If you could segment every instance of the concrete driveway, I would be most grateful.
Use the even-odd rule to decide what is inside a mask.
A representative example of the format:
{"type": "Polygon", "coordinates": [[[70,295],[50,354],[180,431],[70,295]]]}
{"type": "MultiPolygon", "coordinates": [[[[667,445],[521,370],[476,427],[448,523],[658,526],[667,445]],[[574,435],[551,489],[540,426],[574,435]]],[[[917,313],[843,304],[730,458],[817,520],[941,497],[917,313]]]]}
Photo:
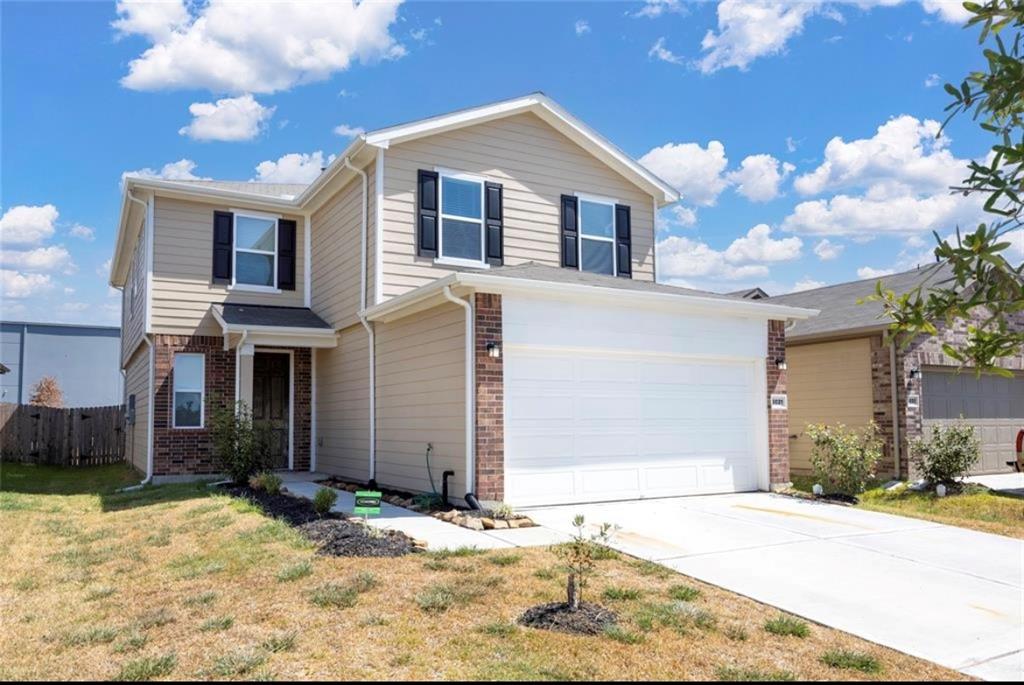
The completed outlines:
{"type": "Polygon", "coordinates": [[[590,524],[609,522],[620,527],[611,545],[626,553],[662,564],[679,572],[744,595],[820,623],[981,678],[1020,681],[1024,673],[1024,541],[906,518],[762,493],[749,493],[529,509],[535,522],[560,532],[570,532],[573,515],[583,513],[590,524]]]}

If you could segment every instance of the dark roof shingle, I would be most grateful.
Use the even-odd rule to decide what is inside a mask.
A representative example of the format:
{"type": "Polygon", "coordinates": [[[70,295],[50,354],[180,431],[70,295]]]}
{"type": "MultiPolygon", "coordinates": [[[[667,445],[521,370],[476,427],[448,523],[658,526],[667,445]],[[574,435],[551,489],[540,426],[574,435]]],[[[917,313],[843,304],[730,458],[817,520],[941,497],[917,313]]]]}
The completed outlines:
{"type": "Polygon", "coordinates": [[[288,328],[313,328],[329,330],[333,327],[308,308],[259,305],[223,304],[217,306],[222,317],[228,324],[243,326],[266,326],[288,328]]]}

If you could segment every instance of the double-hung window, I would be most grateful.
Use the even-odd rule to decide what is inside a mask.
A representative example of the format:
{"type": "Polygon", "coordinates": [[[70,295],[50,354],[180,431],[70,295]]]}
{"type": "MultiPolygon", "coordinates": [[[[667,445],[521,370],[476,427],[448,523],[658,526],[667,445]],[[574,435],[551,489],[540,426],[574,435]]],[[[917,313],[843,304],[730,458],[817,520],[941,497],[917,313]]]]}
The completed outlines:
{"type": "Polygon", "coordinates": [[[234,284],[249,287],[277,289],[278,225],[276,217],[235,212],[234,217],[234,284]]]}
{"type": "Polygon", "coordinates": [[[579,260],[580,270],[609,275],[616,275],[615,223],[615,201],[578,195],[579,260]]]}
{"type": "Polygon", "coordinates": [[[177,353],[174,357],[173,382],[173,428],[202,428],[204,424],[205,380],[205,358],[203,354],[195,353],[177,353]]]}
{"type": "Polygon", "coordinates": [[[484,180],[478,177],[463,174],[440,171],[439,203],[441,210],[440,220],[438,261],[445,263],[480,266],[484,263],[484,180]]]}

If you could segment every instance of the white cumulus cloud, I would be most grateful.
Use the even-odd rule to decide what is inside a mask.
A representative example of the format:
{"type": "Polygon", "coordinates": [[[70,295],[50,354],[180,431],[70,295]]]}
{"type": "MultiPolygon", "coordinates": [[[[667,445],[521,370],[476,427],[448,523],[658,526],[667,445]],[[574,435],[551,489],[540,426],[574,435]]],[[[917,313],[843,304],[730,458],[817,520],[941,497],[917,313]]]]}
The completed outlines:
{"type": "Polygon", "coordinates": [[[91,242],[95,240],[95,233],[92,228],[79,224],[74,224],[68,231],[69,236],[88,242],[91,242]]]}
{"type": "Polygon", "coordinates": [[[686,8],[680,0],[645,0],[643,7],[642,7],[630,16],[637,18],[641,17],[650,18],[656,18],[669,13],[682,14],[686,12],[686,8]]]}
{"type": "Polygon", "coordinates": [[[52,203],[40,206],[18,205],[7,210],[0,219],[0,243],[6,245],[10,244],[23,245],[37,245],[52,236],[55,231],[55,223],[59,215],[57,208],[52,203]]]}
{"type": "Polygon", "coordinates": [[[49,274],[24,273],[9,269],[0,269],[0,294],[4,299],[8,298],[19,299],[30,297],[52,289],[54,284],[49,274]]]}
{"type": "Polygon", "coordinates": [[[580,19],[575,22],[574,26],[574,30],[577,37],[581,37],[586,34],[591,32],[591,28],[588,21],[584,19],[580,19]]]}
{"type": "Polygon", "coordinates": [[[238,97],[220,99],[215,102],[198,102],[190,105],[189,111],[194,118],[190,124],[179,129],[179,134],[200,141],[225,141],[229,142],[251,140],[260,134],[273,115],[275,108],[262,105],[249,93],[238,97]]]}
{"type": "Polygon", "coordinates": [[[47,272],[60,270],[66,273],[75,271],[75,267],[70,254],[65,247],[57,245],[27,250],[14,250],[6,249],[0,252],[0,265],[7,268],[37,272],[47,272]]]}
{"type": "Polygon", "coordinates": [[[777,239],[771,238],[771,228],[766,224],[758,224],[750,229],[745,236],[735,239],[725,251],[724,256],[727,261],[733,264],[749,262],[773,262],[790,261],[800,257],[803,244],[801,238],[795,237],[777,239]]]}
{"type": "Polygon", "coordinates": [[[346,125],[348,124],[340,124],[333,129],[333,132],[337,135],[348,138],[352,138],[361,135],[365,133],[365,129],[361,127],[346,125]]]}
{"type": "Polygon", "coordinates": [[[790,290],[790,292],[799,292],[824,287],[827,283],[810,278],[805,278],[796,282],[790,290]]]}
{"type": "Polygon", "coordinates": [[[648,57],[657,59],[671,64],[682,65],[685,61],[681,56],[677,55],[665,46],[665,38],[660,36],[648,51],[648,57]]]}
{"type": "Polygon", "coordinates": [[[826,238],[819,241],[814,246],[813,251],[818,258],[823,261],[828,261],[836,259],[844,250],[845,246],[840,244],[834,243],[830,241],[826,238]]]}
{"type": "Polygon", "coordinates": [[[893,269],[878,269],[866,266],[857,269],[857,276],[861,279],[877,279],[894,273],[893,269]]]}
{"type": "Polygon", "coordinates": [[[731,172],[726,177],[728,181],[736,185],[736,192],[752,201],[759,202],[769,201],[779,196],[781,182],[796,168],[788,162],[782,163],[771,155],[765,154],[750,155],[743,159],[739,169],[731,172]]]}
{"type": "Polygon", "coordinates": [[[323,151],[316,151],[312,153],[292,153],[284,155],[277,160],[266,160],[256,165],[256,172],[257,176],[254,180],[259,182],[308,184],[317,178],[323,168],[327,166],[334,159],[334,155],[325,158],[323,151]]]}
{"type": "Polygon", "coordinates": [[[205,177],[199,176],[193,173],[197,165],[193,160],[183,158],[183,159],[165,164],[159,169],[154,169],[147,167],[138,170],[123,172],[122,177],[130,176],[169,180],[209,180],[209,177],[205,177]]]}
{"type": "Polygon", "coordinates": [[[715,289],[715,283],[767,277],[769,273],[768,264],[795,260],[801,256],[802,241],[795,237],[776,239],[771,236],[771,230],[766,224],[760,224],[750,229],[744,236],[736,239],[724,250],[716,250],[703,241],[680,236],[670,236],[657,243],[659,275],[667,281],[684,282],[702,281],[709,289],[715,289]]]}
{"type": "Polygon", "coordinates": [[[238,2],[234,0],[210,0],[204,3],[178,2],[176,6],[154,8],[150,2],[121,2],[117,5],[118,19],[113,23],[120,35],[143,35],[152,45],[129,63],[128,72],[121,80],[122,85],[132,90],[204,89],[220,93],[270,93],[291,88],[298,84],[322,81],[339,72],[347,70],[354,62],[367,63],[404,56],[406,50],[389,32],[397,17],[400,0],[317,2],[238,2]]]}
{"type": "Polygon", "coordinates": [[[722,176],[728,164],[723,143],[712,139],[705,148],[696,143],[669,143],[651,150],[640,159],[640,163],[679,190],[685,202],[702,206],[713,206],[721,193],[728,185],[728,181],[722,176]]]}

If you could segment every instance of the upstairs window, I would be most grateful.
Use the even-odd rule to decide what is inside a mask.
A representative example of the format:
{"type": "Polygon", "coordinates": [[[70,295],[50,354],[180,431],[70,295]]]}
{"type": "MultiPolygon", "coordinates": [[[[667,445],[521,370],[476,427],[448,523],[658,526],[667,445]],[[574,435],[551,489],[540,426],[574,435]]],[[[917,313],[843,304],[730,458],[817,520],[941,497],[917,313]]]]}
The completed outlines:
{"type": "Polygon", "coordinates": [[[277,287],[276,279],[278,250],[277,239],[278,234],[276,217],[271,217],[236,213],[234,231],[234,282],[241,285],[263,287],[273,289],[277,287]]]}
{"type": "Polygon", "coordinates": [[[609,275],[616,275],[615,222],[615,205],[613,201],[580,196],[578,216],[579,226],[579,268],[584,271],[609,275]]]}
{"type": "Polygon", "coordinates": [[[173,428],[203,428],[205,384],[205,358],[203,354],[195,353],[177,353],[174,357],[173,382],[173,428]]]}
{"type": "Polygon", "coordinates": [[[439,261],[457,264],[461,263],[479,267],[484,261],[484,183],[482,179],[462,174],[440,173],[440,192],[439,202],[441,209],[439,240],[439,261]]]}

